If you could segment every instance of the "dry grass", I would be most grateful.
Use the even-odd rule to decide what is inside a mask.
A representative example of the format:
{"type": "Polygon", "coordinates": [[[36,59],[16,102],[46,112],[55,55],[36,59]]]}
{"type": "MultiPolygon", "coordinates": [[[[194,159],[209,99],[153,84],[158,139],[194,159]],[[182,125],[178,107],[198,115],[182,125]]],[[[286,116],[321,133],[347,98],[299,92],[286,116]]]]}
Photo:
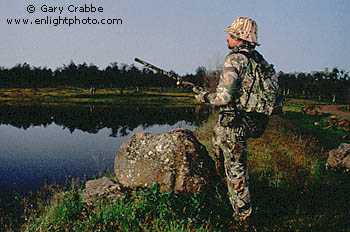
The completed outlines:
{"type": "MultiPolygon", "coordinates": [[[[278,116],[272,116],[270,119],[269,124],[264,134],[260,137],[256,139],[249,139],[247,143],[248,147],[248,164],[251,175],[261,178],[266,178],[267,175],[271,181],[276,184],[280,183],[282,181],[291,181],[297,177],[301,173],[311,175],[314,171],[318,164],[318,161],[326,159],[326,155],[321,147],[315,138],[299,135],[290,122],[278,116]]],[[[213,134],[212,130],[216,123],[217,114],[213,114],[205,124],[196,129],[195,133],[197,137],[207,148],[210,154],[213,154],[212,136],[213,134]]]]}
{"type": "Polygon", "coordinates": [[[0,89],[0,104],[17,105],[35,105],[39,104],[44,105],[49,105],[66,104],[64,105],[89,104],[116,105],[136,105],[159,106],[163,106],[167,107],[172,106],[193,106],[199,103],[194,100],[192,93],[177,91],[179,90],[163,90],[155,89],[135,92],[137,90],[123,90],[123,94],[120,94],[120,89],[97,89],[93,97],[91,95],[89,89],[66,87],[68,88],[51,88],[29,89],[21,89],[17,88],[11,89],[0,89]]]}

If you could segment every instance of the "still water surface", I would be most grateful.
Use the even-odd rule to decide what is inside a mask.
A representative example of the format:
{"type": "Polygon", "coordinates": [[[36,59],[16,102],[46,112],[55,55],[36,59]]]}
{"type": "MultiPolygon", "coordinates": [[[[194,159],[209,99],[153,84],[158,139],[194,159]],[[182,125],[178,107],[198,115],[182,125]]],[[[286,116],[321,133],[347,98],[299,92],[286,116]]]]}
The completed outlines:
{"type": "Polygon", "coordinates": [[[115,155],[122,143],[136,132],[142,130],[152,133],[163,133],[175,128],[185,128],[193,130],[200,122],[206,119],[209,113],[209,109],[177,108],[164,109],[156,108],[131,108],[67,107],[36,107],[0,106],[0,187],[3,195],[12,191],[21,192],[34,191],[46,183],[53,183],[64,184],[74,178],[90,179],[102,172],[109,170],[113,171],[113,163],[115,155]]]}

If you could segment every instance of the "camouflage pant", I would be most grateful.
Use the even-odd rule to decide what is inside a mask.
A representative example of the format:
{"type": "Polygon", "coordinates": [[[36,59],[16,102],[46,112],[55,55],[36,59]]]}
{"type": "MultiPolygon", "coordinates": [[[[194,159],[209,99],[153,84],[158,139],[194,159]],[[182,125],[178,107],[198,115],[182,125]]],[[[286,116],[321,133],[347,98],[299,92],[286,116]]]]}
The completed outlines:
{"type": "Polygon", "coordinates": [[[264,132],[268,121],[268,117],[262,114],[241,112],[238,116],[219,116],[219,120],[214,130],[213,144],[214,144],[216,156],[216,164],[219,175],[225,173],[226,177],[229,198],[236,216],[241,220],[245,220],[252,212],[251,201],[249,190],[249,181],[247,165],[247,153],[246,140],[251,137],[257,138],[264,132]]]}

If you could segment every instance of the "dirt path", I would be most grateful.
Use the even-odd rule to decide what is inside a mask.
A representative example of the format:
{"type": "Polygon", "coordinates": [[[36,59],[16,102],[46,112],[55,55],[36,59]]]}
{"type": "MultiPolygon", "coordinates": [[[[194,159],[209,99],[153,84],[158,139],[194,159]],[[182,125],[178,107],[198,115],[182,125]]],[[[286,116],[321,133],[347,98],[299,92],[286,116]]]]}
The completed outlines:
{"type": "Polygon", "coordinates": [[[333,114],[346,118],[350,118],[350,113],[347,113],[340,110],[339,108],[345,107],[349,107],[349,105],[319,105],[320,110],[325,112],[333,114]]]}

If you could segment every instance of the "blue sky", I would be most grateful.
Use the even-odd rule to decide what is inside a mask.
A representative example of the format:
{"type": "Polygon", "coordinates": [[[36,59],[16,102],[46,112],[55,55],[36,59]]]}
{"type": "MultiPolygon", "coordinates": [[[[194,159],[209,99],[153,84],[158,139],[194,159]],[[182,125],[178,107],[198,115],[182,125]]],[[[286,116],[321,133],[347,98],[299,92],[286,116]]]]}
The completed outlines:
{"type": "Polygon", "coordinates": [[[350,72],[350,63],[348,57],[350,53],[350,0],[252,0],[248,1],[222,0],[172,0],[89,0],[1,0],[0,5],[0,66],[9,68],[17,64],[26,62],[33,66],[48,67],[54,69],[67,65],[72,60],[76,63],[92,63],[103,69],[112,62],[131,64],[136,56],[168,70],[174,70],[180,74],[193,73],[199,65],[212,69],[221,63],[228,52],[224,29],[231,24],[234,19],[241,16],[254,18],[259,27],[258,38],[261,46],[257,48],[269,62],[274,64],[277,71],[292,72],[310,72],[336,66],[350,72]],[[82,20],[88,17],[98,19],[123,19],[122,24],[116,25],[41,25],[8,25],[7,19],[26,19],[33,20],[49,17],[54,19],[58,17],[77,18],[82,20]],[[84,4],[103,8],[103,12],[69,12],[68,8],[84,6],[84,4]],[[42,5],[53,7],[63,7],[63,13],[41,12],[42,5]],[[33,13],[28,13],[26,8],[31,4],[37,10],[33,13]]]}

